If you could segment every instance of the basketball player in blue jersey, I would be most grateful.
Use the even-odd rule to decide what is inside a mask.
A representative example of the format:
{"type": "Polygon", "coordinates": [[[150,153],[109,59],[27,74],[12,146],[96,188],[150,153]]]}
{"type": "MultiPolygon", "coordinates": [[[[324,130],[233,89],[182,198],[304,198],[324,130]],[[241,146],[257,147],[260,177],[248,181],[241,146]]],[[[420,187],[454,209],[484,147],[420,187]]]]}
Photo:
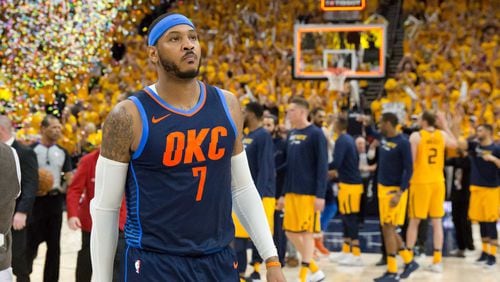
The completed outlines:
{"type": "Polygon", "coordinates": [[[320,213],[324,208],[327,183],[327,148],[326,139],[321,129],[308,122],[309,106],[308,102],[302,98],[296,97],[291,100],[287,110],[287,116],[293,128],[288,135],[286,155],[287,163],[284,191],[284,197],[280,197],[278,207],[284,209],[284,220],[283,227],[286,232],[287,237],[301,254],[302,264],[299,275],[300,282],[310,281],[314,282],[323,281],[326,277],[313,259],[314,245],[313,234],[320,232],[320,213]]]}
{"type": "Polygon", "coordinates": [[[388,282],[399,281],[396,257],[396,253],[399,249],[405,263],[409,263],[409,253],[405,248],[401,236],[396,232],[396,227],[404,224],[408,195],[407,191],[413,168],[413,164],[409,140],[397,131],[398,117],[393,113],[383,113],[379,125],[380,133],[374,130],[370,127],[366,127],[366,132],[380,141],[378,165],[378,190],[379,212],[387,256],[387,272],[380,277],[375,279],[376,282],[388,282]]]}
{"type": "MultiPolygon", "coordinates": [[[[270,230],[274,230],[274,212],[276,204],[275,193],[276,188],[275,184],[276,180],[275,175],[274,152],[274,147],[271,135],[262,127],[263,108],[258,102],[250,102],[245,106],[244,115],[244,126],[249,130],[243,139],[243,144],[245,148],[252,177],[262,200],[269,225],[270,230]]],[[[238,259],[238,269],[240,277],[244,277],[247,265],[247,255],[246,248],[249,236],[238,219],[233,216],[235,224],[235,249],[238,259]]],[[[252,260],[250,264],[255,268],[248,280],[253,281],[260,281],[260,267],[262,263],[262,259],[252,243],[252,260]]]]}
{"type": "Polygon", "coordinates": [[[230,212],[233,208],[266,263],[268,281],[285,281],[269,229],[261,200],[253,182],[242,143],[242,114],[236,97],[231,93],[203,83],[196,79],[200,65],[201,53],[197,32],[192,22],[181,14],[164,14],[154,21],[149,29],[147,50],[150,61],[156,66],[158,78],[157,82],[118,104],[109,114],[103,126],[103,139],[100,156],[96,164],[95,197],[91,203],[93,226],[91,237],[92,262],[94,281],[107,282],[112,280],[113,260],[117,239],[118,213],[122,196],[125,191],[128,212],[125,230],[126,250],[122,265],[123,281],[239,281],[236,257],[229,245],[234,238],[234,228],[230,212]]]}
{"type": "Polygon", "coordinates": [[[354,140],[346,131],[348,124],[348,118],[339,115],[335,121],[334,128],[338,137],[335,143],[333,155],[333,161],[330,167],[332,170],[329,176],[338,177],[339,181],[338,204],[344,228],[344,241],[341,254],[336,257],[331,255],[329,259],[343,265],[356,266],[362,266],[361,253],[359,242],[359,228],[358,221],[361,203],[361,197],[363,192],[363,188],[361,176],[359,169],[359,158],[354,140]]]}
{"type": "Polygon", "coordinates": [[[478,264],[485,264],[485,268],[492,268],[496,266],[496,256],[498,244],[498,234],[496,226],[498,219],[498,211],[500,207],[499,197],[500,195],[500,147],[493,142],[493,127],[488,124],[478,125],[476,130],[477,140],[466,142],[460,141],[459,146],[463,149],[468,151],[469,158],[471,162],[471,170],[470,187],[471,195],[468,214],[470,221],[479,222],[482,245],[482,252],[480,258],[475,262],[478,264]]]}

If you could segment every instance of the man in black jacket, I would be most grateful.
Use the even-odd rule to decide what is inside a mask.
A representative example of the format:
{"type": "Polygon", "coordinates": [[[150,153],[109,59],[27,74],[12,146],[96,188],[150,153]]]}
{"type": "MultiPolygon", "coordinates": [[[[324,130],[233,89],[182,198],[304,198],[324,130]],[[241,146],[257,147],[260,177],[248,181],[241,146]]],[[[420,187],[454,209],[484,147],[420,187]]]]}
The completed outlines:
{"type": "Polygon", "coordinates": [[[451,192],[452,212],[452,216],[455,229],[456,240],[458,249],[451,254],[457,257],[465,258],[465,249],[474,250],[475,248],[473,242],[471,222],[468,218],[468,213],[470,198],[470,161],[466,151],[458,150],[458,156],[450,159],[446,160],[446,164],[453,167],[452,188],[451,192]]]}
{"type": "Polygon", "coordinates": [[[26,146],[15,140],[11,120],[5,116],[0,116],[0,141],[10,146],[15,149],[19,157],[22,177],[21,184],[21,193],[16,202],[15,211],[12,222],[12,265],[13,271],[17,278],[17,281],[22,282],[29,281],[29,273],[25,256],[26,252],[26,242],[27,234],[26,230],[27,221],[32,209],[38,187],[38,165],[35,153],[30,147],[26,146]]]}

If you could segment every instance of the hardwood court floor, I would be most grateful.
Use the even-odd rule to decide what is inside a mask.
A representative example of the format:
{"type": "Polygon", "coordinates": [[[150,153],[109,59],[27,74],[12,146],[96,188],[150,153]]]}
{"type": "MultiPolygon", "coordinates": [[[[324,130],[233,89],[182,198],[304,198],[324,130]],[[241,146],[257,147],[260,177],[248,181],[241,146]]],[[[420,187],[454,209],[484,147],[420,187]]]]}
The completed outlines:
{"type": "MultiPolygon", "coordinates": [[[[412,275],[410,279],[404,280],[411,282],[470,282],[500,282],[500,265],[491,270],[485,270],[480,267],[473,264],[473,261],[479,256],[479,251],[467,253],[467,257],[464,259],[444,257],[444,272],[441,274],[435,274],[420,269],[412,275]]],[[[386,270],[385,267],[375,267],[374,265],[379,258],[379,254],[363,254],[362,257],[365,263],[365,267],[345,267],[329,262],[327,258],[323,258],[319,261],[319,265],[327,275],[325,282],[367,282],[380,275],[386,270]]],[[[69,230],[64,219],[62,231],[61,248],[61,259],[60,282],[71,282],[76,281],[74,277],[77,253],[80,248],[81,243],[80,232],[69,230]]],[[[43,269],[44,259],[40,256],[45,253],[45,243],[39,247],[39,256],[35,259],[33,272],[30,279],[34,282],[43,281],[43,269]]],[[[284,269],[287,280],[293,282],[297,281],[298,273],[299,268],[293,268],[285,267],[284,269]]],[[[420,264],[424,266],[431,262],[432,258],[419,258],[420,264]]],[[[479,231],[476,225],[474,231],[474,236],[476,243],[476,247],[480,248],[480,244],[477,239],[479,231]]]]}

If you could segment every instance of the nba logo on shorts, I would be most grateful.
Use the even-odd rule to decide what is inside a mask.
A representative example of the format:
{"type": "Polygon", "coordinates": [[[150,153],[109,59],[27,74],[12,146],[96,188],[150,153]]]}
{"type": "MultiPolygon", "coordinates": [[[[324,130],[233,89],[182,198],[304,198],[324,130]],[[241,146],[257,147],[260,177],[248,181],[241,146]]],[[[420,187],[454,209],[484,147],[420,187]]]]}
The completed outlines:
{"type": "Polygon", "coordinates": [[[137,274],[141,273],[140,272],[141,261],[140,260],[136,260],[135,263],[135,269],[137,274]]]}

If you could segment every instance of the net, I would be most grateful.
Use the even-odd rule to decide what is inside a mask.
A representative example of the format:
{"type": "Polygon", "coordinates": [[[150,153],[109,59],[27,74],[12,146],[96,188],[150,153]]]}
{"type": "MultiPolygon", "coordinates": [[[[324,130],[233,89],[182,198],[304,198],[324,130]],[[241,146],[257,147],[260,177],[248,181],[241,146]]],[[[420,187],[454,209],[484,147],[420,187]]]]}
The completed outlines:
{"type": "Polygon", "coordinates": [[[344,89],[344,84],[348,70],[343,68],[328,68],[325,72],[325,74],[328,80],[328,90],[333,91],[343,91],[344,89]]]}

